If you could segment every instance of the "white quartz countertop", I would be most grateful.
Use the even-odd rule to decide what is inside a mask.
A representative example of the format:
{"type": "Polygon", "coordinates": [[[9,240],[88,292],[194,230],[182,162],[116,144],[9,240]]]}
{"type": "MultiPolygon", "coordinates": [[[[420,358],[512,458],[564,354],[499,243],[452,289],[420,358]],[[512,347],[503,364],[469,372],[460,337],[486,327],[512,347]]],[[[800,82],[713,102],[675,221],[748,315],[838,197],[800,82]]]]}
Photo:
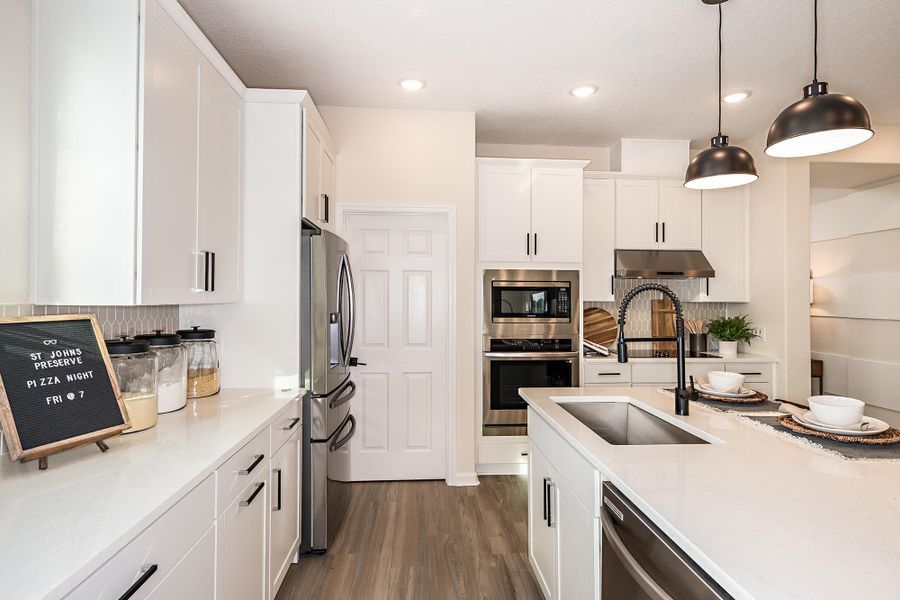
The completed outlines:
{"type": "Polygon", "coordinates": [[[552,397],[567,396],[586,397],[577,401],[590,401],[600,396],[580,388],[519,390],[531,408],[599,469],[604,479],[609,480],[729,592],[737,598],[768,600],[894,598],[900,596],[900,463],[881,461],[848,461],[815,448],[802,446],[727,414],[693,403],[687,418],[674,415],[674,399],[651,388],[622,387],[605,389],[602,397],[634,398],[640,405],[673,422],[681,421],[724,442],[696,445],[618,446],[609,444],[564,410],[552,397]]]}
{"type": "MultiPolygon", "coordinates": [[[[686,357],[686,362],[715,363],[753,362],[766,363],[779,363],[780,359],[772,356],[752,353],[739,353],[735,356],[729,357],[718,356],[686,357]]],[[[629,356],[629,362],[675,362],[675,356],[662,358],[656,357],[633,357],[629,356]]],[[[587,363],[596,362],[600,362],[617,361],[617,357],[614,347],[610,351],[610,356],[597,356],[583,357],[587,363]]]]}
{"type": "Polygon", "coordinates": [[[58,599],[82,581],[261,430],[299,394],[266,390],[224,390],[216,396],[189,401],[185,409],[160,416],[156,428],[106,440],[110,450],[102,454],[94,443],[50,456],[48,469],[40,472],[36,461],[22,464],[10,462],[8,455],[0,457],[0,599],[58,599]]]}

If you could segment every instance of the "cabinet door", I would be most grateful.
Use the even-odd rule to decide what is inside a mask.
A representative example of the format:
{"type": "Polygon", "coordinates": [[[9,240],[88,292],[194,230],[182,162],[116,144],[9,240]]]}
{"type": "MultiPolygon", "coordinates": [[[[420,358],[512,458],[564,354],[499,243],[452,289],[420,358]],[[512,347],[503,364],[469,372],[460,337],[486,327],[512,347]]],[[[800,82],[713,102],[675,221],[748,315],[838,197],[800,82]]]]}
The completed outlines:
{"type": "MultiPolygon", "coordinates": [[[[217,519],[217,554],[216,577],[217,600],[266,600],[267,588],[266,551],[267,517],[270,510],[266,480],[253,479],[217,519]]],[[[260,473],[268,473],[268,462],[264,468],[260,469],[260,473]]]]}
{"type": "MultiPolygon", "coordinates": [[[[199,229],[198,252],[212,252],[210,266],[211,291],[197,294],[198,300],[209,302],[238,302],[241,298],[241,221],[242,217],[240,188],[241,152],[241,99],[208,61],[202,62],[200,93],[200,124],[198,209],[199,229]]],[[[198,262],[198,268],[205,267],[205,261],[198,262]]]]}
{"type": "Polygon", "coordinates": [[[175,304],[194,302],[197,232],[198,146],[199,123],[198,118],[200,55],[191,42],[161,6],[156,2],[149,2],[146,22],[142,180],[140,235],[138,240],[140,285],[138,300],[144,304],[175,304]]]}
{"type": "Polygon", "coordinates": [[[681,181],[664,180],[659,182],[659,195],[660,249],[700,249],[702,242],[701,191],[685,188],[681,181]]]}
{"type": "Polygon", "coordinates": [[[600,588],[600,528],[599,519],[594,517],[583,505],[561,478],[552,471],[557,501],[554,513],[558,538],[558,576],[559,598],[575,600],[599,598],[600,588]]]}
{"type": "Polygon", "coordinates": [[[303,182],[302,215],[317,225],[322,225],[324,211],[321,203],[320,192],[320,172],[321,142],[313,129],[307,121],[304,131],[304,148],[302,158],[304,162],[303,175],[303,182]]]}
{"type": "Polygon", "coordinates": [[[546,598],[557,598],[557,538],[555,524],[552,519],[548,520],[548,513],[553,513],[556,509],[552,494],[552,478],[550,464],[540,450],[529,440],[528,460],[529,470],[528,516],[529,550],[529,559],[539,584],[546,598]]]}
{"type": "Polygon", "coordinates": [[[709,301],[728,302],[745,302],[749,300],[747,289],[747,257],[748,253],[747,220],[747,189],[745,186],[720,190],[702,191],[703,242],[702,250],[715,271],[715,277],[708,280],[708,294],[705,299],[709,301]]]}
{"type": "Polygon", "coordinates": [[[532,252],[531,231],[531,169],[527,167],[480,165],[478,172],[479,234],[479,257],[481,261],[491,261],[526,262],[530,261],[532,252]]]}
{"type": "Polygon", "coordinates": [[[612,278],[614,271],[615,229],[615,180],[584,179],[584,210],[583,231],[584,259],[582,299],[586,301],[614,301],[614,293],[612,287],[612,278]]]}
{"type": "Polygon", "coordinates": [[[323,228],[333,232],[335,229],[334,220],[336,216],[334,211],[335,207],[335,171],[334,160],[330,153],[323,145],[320,154],[320,178],[319,201],[321,204],[323,228]]]}
{"type": "Polygon", "coordinates": [[[579,168],[533,168],[531,176],[531,216],[533,237],[532,258],[533,262],[571,262],[578,263],[582,261],[583,187],[583,170],[579,168]]]}
{"type": "Polygon", "coordinates": [[[271,462],[270,488],[272,497],[271,502],[270,534],[269,543],[270,569],[269,575],[271,588],[270,598],[274,598],[298,549],[300,532],[299,516],[300,512],[300,454],[302,446],[300,436],[296,433],[274,455],[271,462]]]}
{"type": "MultiPolygon", "coordinates": [[[[212,526],[207,532],[181,560],[152,593],[148,596],[148,600],[213,600],[215,593],[215,530],[212,526]]],[[[140,596],[136,594],[133,600],[138,600],[140,596]]]]}
{"type": "Polygon", "coordinates": [[[616,226],[616,248],[623,249],[649,249],[657,247],[659,236],[658,209],[658,184],[656,180],[648,179],[646,180],[616,180],[616,189],[615,218],[616,226]]]}

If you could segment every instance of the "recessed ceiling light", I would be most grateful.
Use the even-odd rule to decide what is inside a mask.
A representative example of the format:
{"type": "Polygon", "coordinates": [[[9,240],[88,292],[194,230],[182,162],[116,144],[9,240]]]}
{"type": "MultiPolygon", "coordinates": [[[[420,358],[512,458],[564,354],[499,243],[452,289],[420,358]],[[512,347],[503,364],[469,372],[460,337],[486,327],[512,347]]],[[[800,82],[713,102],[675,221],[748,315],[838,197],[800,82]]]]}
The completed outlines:
{"type": "Polygon", "coordinates": [[[419,91],[425,87],[425,83],[423,80],[415,79],[403,79],[398,81],[398,84],[404,89],[411,92],[419,91]]]}
{"type": "Polygon", "coordinates": [[[727,94],[721,99],[727,103],[738,103],[744,101],[752,95],[752,91],[748,90],[742,90],[727,94]]]}
{"type": "Polygon", "coordinates": [[[573,96],[580,98],[585,98],[590,96],[594,94],[598,91],[598,87],[591,85],[590,85],[573,88],[570,92],[573,96]]]}

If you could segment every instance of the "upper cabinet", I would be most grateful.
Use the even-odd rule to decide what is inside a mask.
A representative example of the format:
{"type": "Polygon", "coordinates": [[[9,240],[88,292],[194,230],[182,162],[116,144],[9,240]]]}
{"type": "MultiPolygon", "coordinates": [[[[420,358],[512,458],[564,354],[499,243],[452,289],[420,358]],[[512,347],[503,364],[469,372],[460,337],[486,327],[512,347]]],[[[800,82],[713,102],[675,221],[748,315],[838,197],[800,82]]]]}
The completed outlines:
{"type": "Polygon", "coordinates": [[[241,153],[242,85],[175,0],[148,0],[144,3],[97,0],[87,4],[56,0],[35,2],[37,187],[34,249],[34,302],[48,304],[179,304],[233,302],[241,299],[241,153]]]}
{"type": "Polygon", "coordinates": [[[538,161],[499,159],[478,159],[479,247],[480,261],[556,263],[577,263],[582,261],[582,228],[572,225],[581,221],[583,206],[583,169],[588,161],[538,161]]]}
{"type": "Polygon", "coordinates": [[[613,279],[614,269],[616,198],[616,181],[611,179],[602,179],[584,178],[584,264],[582,288],[582,298],[586,301],[614,301],[613,279]]]}
{"type": "Polygon", "coordinates": [[[703,245],[702,250],[715,271],[716,276],[708,280],[708,293],[705,300],[723,302],[749,302],[748,283],[748,191],[746,186],[741,187],[718,190],[706,190],[702,192],[703,245]]]}
{"type": "Polygon", "coordinates": [[[701,196],[699,192],[684,188],[681,181],[648,179],[617,179],[616,184],[616,247],[622,249],[700,249],[702,244],[701,196]]]}
{"type": "Polygon", "coordinates": [[[304,217],[319,227],[331,231],[335,231],[334,220],[335,199],[334,195],[335,185],[335,168],[333,154],[322,140],[323,134],[322,130],[317,128],[312,120],[307,120],[303,133],[303,176],[304,180],[302,196],[302,213],[304,217]]]}

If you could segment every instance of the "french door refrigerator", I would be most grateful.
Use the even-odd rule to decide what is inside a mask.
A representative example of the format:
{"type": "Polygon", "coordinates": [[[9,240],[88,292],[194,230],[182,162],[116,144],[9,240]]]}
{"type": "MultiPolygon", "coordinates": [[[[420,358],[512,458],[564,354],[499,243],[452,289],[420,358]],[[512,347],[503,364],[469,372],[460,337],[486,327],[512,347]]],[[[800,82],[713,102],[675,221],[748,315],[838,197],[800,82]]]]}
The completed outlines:
{"type": "Polygon", "coordinates": [[[302,231],[301,274],[301,382],[307,392],[303,401],[303,493],[301,506],[302,552],[324,552],[332,542],[345,516],[348,502],[347,484],[341,481],[349,471],[349,448],[345,448],[355,432],[356,421],[351,413],[351,402],[356,390],[350,371],[355,361],[351,356],[354,338],[354,289],[346,242],[335,234],[305,225],[302,231]]]}

